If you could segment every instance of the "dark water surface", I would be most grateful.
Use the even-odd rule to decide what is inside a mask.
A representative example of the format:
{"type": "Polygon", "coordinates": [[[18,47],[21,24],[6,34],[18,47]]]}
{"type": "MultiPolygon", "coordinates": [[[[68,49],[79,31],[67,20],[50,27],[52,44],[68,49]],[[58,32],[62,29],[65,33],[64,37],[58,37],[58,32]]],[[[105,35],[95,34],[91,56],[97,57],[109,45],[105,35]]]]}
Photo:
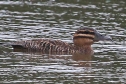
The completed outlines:
{"type": "Polygon", "coordinates": [[[109,35],[113,38],[113,42],[99,42],[95,43],[92,47],[93,47],[95,52],[94,56],[85,56],[61,54],[48,54],[28,52],[13,52],[12,46],[0,45],[0,84],[126,84],[126,46],[125,42],[126,32],[126,0],[31,0],[27,1],[23,0],[4,0],[0,2],[0,43],[16,41],[21,39],[42,38],[47,38],[60,39],[67,42],[72,43],[72,35],[79,27],[86,26],[93,27],[97,29],[100,33],[109,35]]]}

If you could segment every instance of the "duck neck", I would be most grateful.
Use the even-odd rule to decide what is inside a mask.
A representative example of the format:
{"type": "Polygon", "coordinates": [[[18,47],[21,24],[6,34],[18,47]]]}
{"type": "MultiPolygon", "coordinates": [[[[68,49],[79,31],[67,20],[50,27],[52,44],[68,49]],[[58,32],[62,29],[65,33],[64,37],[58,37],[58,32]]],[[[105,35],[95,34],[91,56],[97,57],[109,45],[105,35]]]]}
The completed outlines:
{"type": "Polygon", "coordinates": [[[86,52],[90,52],[94,50],[91,48],[91,45],[84,45],[82,46],[75,46],[75,49],[79,51],[86,52]]]}
{"type": "Polygon", "coordinates": [[[76,45],[74,46],[78,49],[87,49],[91,48],[91,45],[87,45],[77,46],[76,45]]]}

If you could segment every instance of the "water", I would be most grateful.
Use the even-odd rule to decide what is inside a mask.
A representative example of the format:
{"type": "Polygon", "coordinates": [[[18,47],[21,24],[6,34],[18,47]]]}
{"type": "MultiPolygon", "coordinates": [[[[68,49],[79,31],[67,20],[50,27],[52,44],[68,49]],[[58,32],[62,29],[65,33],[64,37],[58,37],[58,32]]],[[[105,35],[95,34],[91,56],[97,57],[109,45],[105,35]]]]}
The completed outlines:
{"type": "Polygon", "coordinates": [[[11,46],[0,45],[0,84],[15,84],[19,83],[24,84],[125,84],[126,80],[126,46],[125,42],[126,32],[125,27],[126,29],[126,19],[125,21],[126,15],[126,4],[125,0],[89,0],[91,1],[77,0],[46,0],[41,1],[33,0],[26,1],[24,0],[20,1],[8,0],[0,1],[0,43],[16,41],[22,39],[26,40],[33,38],[46,38],[59,39],[71,43],[72,41],[72,34],[80,27],[87,26],[96,28],[100,33],[109,35],[113,38],[113,42],[98,42],[91,46],[94,48],[95,54],[92,56],[70,55],[64,54],[49,54],[33,52],[14,52],[11,46]]]}

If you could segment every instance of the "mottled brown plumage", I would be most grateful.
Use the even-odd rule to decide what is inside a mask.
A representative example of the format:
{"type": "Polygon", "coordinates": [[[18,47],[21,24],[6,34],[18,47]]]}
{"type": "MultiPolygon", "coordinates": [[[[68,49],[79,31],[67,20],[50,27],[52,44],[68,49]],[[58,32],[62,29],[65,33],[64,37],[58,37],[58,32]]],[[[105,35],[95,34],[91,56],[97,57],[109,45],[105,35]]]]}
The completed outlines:
{"type": "Polygon", "coordinates": [[[70,44],[59,40],[45,39],[35,39],[23,41],[19,41],[15,42],[12,44],[13,48],[20,49],[25,49],[38,51],[49,52],[66,52],[73,53],[78,52],[89,53],[93,53],[93,51],[91,47],[91,46],[95,41],[104,40],[110,40],[110,38],[108,37],[106,37],[98,33],[95,29],[91,28],[81,28],[79,29],[74,33],[73,38],[73,44],[70,44]]]}

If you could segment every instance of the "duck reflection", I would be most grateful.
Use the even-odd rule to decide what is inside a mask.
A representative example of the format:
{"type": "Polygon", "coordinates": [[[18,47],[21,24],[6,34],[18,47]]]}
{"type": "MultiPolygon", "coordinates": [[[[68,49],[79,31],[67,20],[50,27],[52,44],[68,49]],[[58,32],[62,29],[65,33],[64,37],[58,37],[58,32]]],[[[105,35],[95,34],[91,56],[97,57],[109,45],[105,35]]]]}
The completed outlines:
{"type": "Polygon", "coordinates": [[[92,55],[93,54],[89,54],[79,53],[75,53],[72,55],[72,59],[78,62],[78,65],[76,66],[83,67],[91,67],[92,55]]]}
{"type": "Polygon", "coordinates": [[[18,49],[14,49],[13,52],[20,52],[25,53],[23,55],[30,60],[28,61],[31,62],[41,62],[43,60],[48,60],[48,62],[50,62],[55,63],[53,62],[57,63],[55,62],[61,62],[66,65],[68,66],[83,67],[91,67],[92,55],[94,54],[88,53],[71,53],[59,52],[61,53],[57,52],[59,53],[55,52],[41,52],[31,51],[30,49],[30,51],[23,49],[22,50],[18,49]],[[27,56],[25,56],[25,54],[30,54],[27,56]]]}

